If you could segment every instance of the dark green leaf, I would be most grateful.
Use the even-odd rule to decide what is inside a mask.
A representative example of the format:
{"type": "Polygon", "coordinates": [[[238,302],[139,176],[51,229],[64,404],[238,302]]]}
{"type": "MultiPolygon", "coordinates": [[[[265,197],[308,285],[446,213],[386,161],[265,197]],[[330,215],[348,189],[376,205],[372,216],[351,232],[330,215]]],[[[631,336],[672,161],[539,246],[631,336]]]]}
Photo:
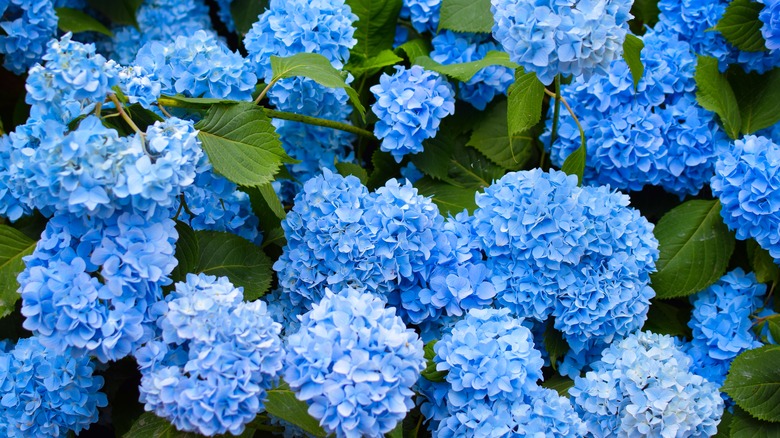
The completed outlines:
{"type": "Polygon", "coordinates": [[[780,363],[780,346],[772,345],[752,350],[745,351],[734,359],[726,380],[721,390],[729,395],[737,404],[741,408],[757,419],[776,422],[780,420],[780,368],[776,365],[780,363]]]}
{"type": "Polygon", "coordinates": [[[211,275],[228,277],[233,284],[244,288],[244,298],[249,301],[259,298],[270,289],[272,277],[272,262],[265,254],[260,247],[241,237],[228,233],[208,231],[195,231],[200,252],[197,266],[195,273],[203,273],[211,275]]]}
{"type": "Polygon", "coordinates": [[[553,370],[557,370],[557,365],[558,359],[561,359],[569,351],[569,345],[563,337],[562,333],[555,329],[553,324],[553,320],[551,319],[547,322],[547,326],[543,336],[544,338],[544,346],[549,355],[551,365],[553,370]]]}
{"type": "Polygon", "coordinates": [[[283,57],[271,56],[271,65],[273,72],[273,80],[299,76],[308,78],[323,86],[331,88],[344,88],[355,108],[364,118],[365,114],[365,110],[356,91],[346,83],[347,74],[334,68],[328,59],[319,54],[309,53],[300,53],[289,57],[283,57]]]}
{"type": "Polygon", "coordinates": [[[277,227],[265,232],[264,235],[263,246],[264,248],[270,245],[275,245],[279,247],[283,247],[286,243],[286,238],[283,230],[281,227],[277,227]]]}
{"type": "Polygon", "coordinates": [[[760,3],[750,0],[732,0],[727,7],[722,17],[714,29],[720,31],[727,41],[742,51],[753,52],[766,51],[765,41],[761,32],[761,28],[763,24],[759,19],[759,13],[764,6],[760,3]]]}
{"type": "Polygon", "coordinates": [[[491,4],[490,0],[443,0],[441,4],[440,15],[440,19],[438,31],[445,29],[453,30],[457,32],[490,33],[493,26],[493,16],[491,12],[491,4]]]}
{"type": "Polygon", "coordinates": [[[482,60],[456,64],[443,65],[426,56],[420,56],[415,59],[414,63],[423,67],[428,70],[434,71],[463,82],[467,82],[481,70],[487,67],[497,65],[516,69],[519,65],[509,60],[508,53],[497,51],[489,51],[482,60]]]}
{"type": "MultiPolygon", "coordinates": [[[[171,423],[166,420],[161,418],[150,412],[146,412],[139,417],[128,432],[124,436],[124,438],[200,438],[204,436],[193,432],[182,432],[177,430],[171,423]]],[[[254,429],[247,427],[243,434],[237,436],[240,438],[251,438],[255,433],[254,429]]],[[[213,435],[216,437],[235,437],[231,434],[213,435]]]]}
{"type": "Polygon", "coordinates": [[[780,274],[780,269],[766,250],[762,248],[752,239],[747,241],[747,251],[751,266],[757,278],[758,282],[765,283],[772,281],[778,281],[780,274]]]}
{"type": "Polygon", "coordinates": [[[643,329],[644,330],[659,334],[674,336],[686,336],[690,331],[687,324],[690,317],[690,305],[686,306],[682,306],[678,303],[670,304],[666,302],[658,300],[652,300],[643,329]]]}
{"type": "Polygon", "coordinates": [[[432,200],[438,207],[443,216],[449,214],[454,216],[465,209],[471,213],[476,207],[475,199],[476,189],[463,188],[454,186],[442,181],[437,181],[429,177],[424,177],[415,183],[415,187],[417,187],[420,194],[426,196],[431,196],[432,200]]]}
{"type": "Polygon", "coordinates": [[[4,225],[0,225],[0,317],[4,317],[13,311],[16,302],[19,298],[17,276],[24,268],[23,257],[32,253],[37,243],[21,232],[9,226],[4,225]]]}
{"type": "Polygon", "coordinates": [[[186,223],[176,220],[176,229],[179,235],[176,244],[176,249],[175,256],[178,262],[176,267],[171,274],[171,278],[175,282],[184,281],[186,278],[186,274],[197,272],[197,268],[199,263],[200,251],[198,239],[194,231],[186,223]]]}
{"type": "Polygon", "coordinates": [[[271,183],[267,183],[263,185],[258,187],[258,189],[266,204],[273,213],[278,219],[284,219],[286,216],[286,212],[283,205],[280,200],[278,196],[272,187],[271,183]]]}
{"type": "Polygon", "coordinates": [[[269,0],[233,0],[230,6],[231,15],[235,24],[236,30],[240,35],[246,34],[251,28],[254,23],[258,20],[258,16],[263,13],[266,8],[269,4],[269,0]]]}
{"type": "Polygon", "coordinates": [[[720,73],[717,58],[699,56],[695,74],[696,85],[698,89],[696,95],[698,102],[702,107],[718,114],[726,132],[732,139],[738,138],[742,125],[739,107],[734,91],[724,75],[720,73]]]}
{"type": "Polygon", "coordinates": [[[352,55],[350,62],[345,68],[347,70],[357,77],[365,75],[371,76],[379,72],[382,68],[400,63],[403,59],[395,54],[392,50],[385,50],[373,57],[366,59],[358,55],[352,55]]]}
{"type": "Polygon", "coordinates": [[[536,155],[535,140],[537,136],[531,131],[523,133],[518,133],[510,137],[508,133],[507,118],[507,101],[502,99],[490,107],[485,111],[466,145],[478,150],[494,163],[507,170],[518,170],[524,167],[536,155]]]}
{"type": "MultiPolygon", "coordinates": [[[[145,132],[148,126],[152,125],[158,121],[164,120],[153,112],[137,103],[124,108],[126,112],[140,130],[145,132]]],[[[134,129],[121,117],[102,118],[102,124],[107,127],[115,129],[121,137],[135,134],[134,129]]],[[[117,112],[113,109],[105,109],[101,114],[114,114],[117,112]]]]}
{"type": "Polygon", "coordinates": [[[574,386],[574,381],[570,378],[562,376],[556,374],[542,382],[541,386],[546,388],[555,390],[562,396],[568,398],[568,392],[570,388],[574,386]]]}
{"type": "Polygon", "coordinates": [[[308,407],[307,403],[297,399],[286,383],[282,383],[278,388],[272,389],[267,392],[267,399],[265,403],[265,408],[268,413],[293,424],[299,427],[305,431],[317,437],[326,437],[325,431],[321,428],[316,420],[308,414],[308,407]]]}
{"type": "Polygon", "coordinates": [[[421,373],[422,376],[428,380],[434,382],[444,382],[449,371],[437,371],[437,363],[435,360],[436,354],[433,346],[439,341],[435,339],[429,342],[424,345],[424,356],[426,360],[426,368],[421,373]]]}
{"type": "Polygon", "coordinates": [[[368,60],[385,50],[392,49],[398,16],[403,4],[402,0],[346,0],[353,13],[358,16],[358,20],[355,24],[355,36],[357,43],[351,52],[362,56],[368,60]]]}
{"type": "Polygon", "coordinates": [[[658,6],[658,0],[635,0],[632,6],[631,14],[636,18],[629,23],[632,25],[632,29],[636,32],[640,32],[644,30],[643,26],[652,27],[658,22],[658,17],[660,13],[658,6]]]}
{"type": "Polygon", "coordinates": [[[660,257],[656,265],[658,270],[651,278],[653,288],[658,298],[669,298],[686,296],[700,291],[717,281],[725,272],[735,244],[735,238],[723,222],[720,215],[721,205],[719,201],[692,200],[685,203],[669,211],[656,225],[654,232],[659,242],[660,257]]]}
{"type": "Polygon", "coordinates": [[[770,334],[773,340],[780,340],[780,314],[776,314],[768,317],[765,321],[767,325],[770,334]]]}
{"type": "MultiPolygon", "coordinates": [[[[738,407],[734,407],[734,414],[730,422],[730,435],[723,434],[724,437],[737,438],[780,438],[780,423],[764,421],[757,419],[738,407]]],[[[720,426],[718,436],[721,436],[720,426]]]]}
{"type": "Polygon", "coordinates": [[[644,66],[641,61],[641,52],[644,46],[643,40],[632,34],[627,34],[623,44],[623,58],[627,64],[631,73],[634,85],[635,91],[644,73],[644,66]]]}
{"type": "Polygon", "coordinates": [[[510,135],[526,132],[541,120],[544,91],[545,87],[538,79],[535,73],[524,73],[522,68],[517,68],[515,76],[515,82],[509,87],[508,94],[508,109],[507,116],[509,131],[510,135]]]}
{"type": "Polygon", "coordinates": [[[762,75],[754,72],[746,74],[740,67],[730,71],[730,82],[737,97],[742,123],[741,128],[742,134],[751,134],[757,131],[771,126],[780,121],[780,68],[776,68],[762,75]]]}
{"type": "Polygon", "coordinates": [[[400,174],[400,166],[389,153],[376,149],[372,155],[371,162],[372,160],[373,170],[370,175],[366,184],[369,189],[373,190],[384,185],[390,178],[394,178],[400,174]]]}
{"type": "Polygon", "coordinates": [[[356,164],[343,162],[344,163],[336,163],[336,169],[338,170],[339,174],[346,177],[347,176],[352,175],[356,177],[360,180],[362,184],[366,185],[368,180],[368,174],[366,170],[360,166],[356,164]]]}
{"type": "Polygon", "coordinates": [[[402,438],[404,437],[403,430],[403,422],[399,422],[399,424],[390,432],[384,435],[388,438],[402,438]]]}
{"type": "MultiPolygon", "coordinates": [[[[279,205],[272,207],[266,199],[266,196],[270,196],[270,193],[262,193],[258,187],[251,187],[241,186],[240,189],[249,195],[252,210],[259,219],[259,228],[264,232],[264,239],[267,239],[267,232],[280,227],[281,219],[279,213],[286,214],[283,205],[281,212],[278,211],[279,205]]],[[[277,202],[270,198],[272,203],[280,202],[277,196],[277,202]]]]}
{"type": "Polygon", "coordinates": [[[114,24],[119,25],[131,25],[137,27],[136,12],[144,0],[115,0],[111,1],[99,0],[87,0],[88,4],[107,18],[114,24]]]}
{"type": "Polygon", "coordinates": [[[232,105],[218,104],[211,107],[204,119],[197,123],[195,127],[200,130],[199,137],[214,169],[219,173],[237,184],[249,186],[260,186],[271,181],[283,162],[294,162],[283,150],[278,135],[270,121],[260,108],[250,103],[232,105]]]}
{"type": "Polygon", "coordinates": [[[570,175],[576,175],[580,184],[582,184],[584,172],[586,164],[586,155],[587,153],[585,144],[584,143],[570,154],[565,160],[561,168],[562,171],[570,175]]]}
{"type": "Polygon", "coordinates": [[[423,56],[427,56],[431,50],[430,44],[425,39],[417,38],[406,42],[397,47],[394,52],[399,54],[403,52],[410,63],[414,63],[417,58],[423,56]]]}
{"type": "Polygon", "coordinates": [[[101,33],[109,37],[113,37],[113,34],[101,23],[92,17],[79,10],[68,8],[56,8],[55,11],[58,18],[58,28],[64,32],[69,32],[76,33],[93,31],[101,33]]]}

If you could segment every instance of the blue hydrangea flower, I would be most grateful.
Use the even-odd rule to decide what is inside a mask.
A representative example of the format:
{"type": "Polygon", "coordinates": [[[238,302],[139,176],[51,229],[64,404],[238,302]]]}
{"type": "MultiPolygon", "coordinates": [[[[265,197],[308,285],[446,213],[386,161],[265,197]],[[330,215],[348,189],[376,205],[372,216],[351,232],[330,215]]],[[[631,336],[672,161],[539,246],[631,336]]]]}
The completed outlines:
{"type": "Polygon", "coordinates": [[[237,52],[232,52],[214,35],[200,30],[191,35],[177,37],[173,43],[152,41],[143,46],[139,51],[134,64],[141,67],[160,83],[162,94],[183,94],[193,97],[203,97],[249,101],[258,81],[250,64],[237,52]]]}
{"type": "Polygon", "coordinates": [[[623,42],[628,31],[628,20],[634,17],[629,13],[632,2],[625,0],[574,0],[562,1],[544,0],[540,1],[522,0],[491,0],[494,17],[493,35],[510,55],[510,59],[524,67],[526,71],[534,72],[544,84],[550,85],[557,74],[588,78],[594,74],[604,74],[610,63],[621,56],[623,42]]]}
{"type": "Polygon", "coordinates": [[[780,193],[777,189],[780,185],[780,145],[764,137],[749,135],[737,141],[718,158],[711,184],[713,194],[719,198],[722,204],[721,215],[729,229],[735,230],[737,238],[741,240],[754,238],[762,248],[767,249],[776,262],[780,262],[780,236],[777,232],[777,224],[780,219],[780,193]]]}
{"type": "MultiPolygon", "coordinates": [[[[498,46],[487,34],[457,33],[445,30],[432,39],[433,51],[429,54],[433,60],[444,65],[477,61],[482,59],[491,51],[500,50],[498,46]]],[[[487,104],[497,95],[506,93],[509,86],[514,80],[514,73],[511,68],[500,66],[490,66],[482,69],[467,82],[458,82],[458,98],[472,104],[476,109],[484,110],[487,104]]]]}
{"type": "Polygon", "coordinates": [[[161,86],[160,82],[147,73],[143,67],[137,66],[123,67],[118,73],[119,85],[120,89],[127,98],[130,104],[139,103],[147,109],[153,109],[152,104],[157,101],[161,93],[161,86]]]}
{"type": "Polygon", "coordinates": [[[47,43],[56,36],[58,20],[51,0],[4,0],[0,5],[0,28],[4,31],[0,38],[0,54],[4,55],[4,67],[14,73],[19,74],[25,73],[31,66],[40,61],[46,49],[47,43]]]}
{"type": "Polygon", "coordinates": [[[764,38],[766,47],[770,50],[777,51],[780,47],[780,1],[776,0],[757,0],[764,5],[764,7],[758,16],[762,23],[761,32],[764,38]]]}
{"type": "Polygon", "coordinates": [[[418,32],[422,33],[427,31],[435,35],[438,30],[441,4],[443,0],[403,0],[403,4],[400,15],[403,18],[411,20],[412,25],[418,32]]]}
{"type": "Polygon", "coordinates": [[[218,8],[217,14],[219,18],[225,25],[226,29],[230,32],[236,31],[235,24],[231,10],[231,6],[234,0],[217,0],[217,4],[218,8]]]}
{"type": "Polygon", "coordinates": [[[585,376],[576,378],[574,387],[569,390],[576,411],[586,424],[589,436],[600,437],[623,436],[714,436],[724,408],[717,385],[691,372],[691,359],[682,351],[678,342],[669,336],[638,332],[621,341],[613,343],[585,376]]]}
{"type": "Polygon", "coordinates": [[[423,346],[414,330],[408,329],[392,308],[385,308],[385,303],[376,296],[347,287],[339,295],[327,290],[323,299],[301,318],[301,330],[289,336],[284,378],[299,399],[309,403],[308,413],[318,419],[325,430],[339,437],[380,437],[394,428],[414,405],[412,388],[425,366],[423,346]]]}
{"type": "MultiPolygon", "coordinates": [[[[20,134],[31,127],[27,125],[19,125],[16,130],[8,135],[0,136],[0,217],[6,218],[13,222],[32,211],[28,203],[21,200],[27,193],[26,187],[21,183],[21,178],[17,178],[17,173],[22,170],[17,167],[19,163],[12,160],[12,155],[20,155],[22,150],[14,145],[19,146],[19,143],[26,146],[26,141],[18,141],[20,134]]],[[[26,158],[24,162],[29,161],[26,158]]]]}
{"type": "Polygon", "coordinates": [[[369,88],[377,100],[370,108],[379,119],[374,128],[375,135],[382,140],[381,150],[391,153],[397,162],[400,162],[404,155],[423,152],[423,141],[436,135],[441,121],[444,117],[454,114],[454,92],[450,84],[436,72],[427,71],[418,65],[407,69],[402,66],[396,66],[396,73],[392,75],[381,74],[380,83],[369,88]]]}
{"type": "Polygon", "coordinates": [[[248,58],[255,67],[257,76],[269,81],[272,75],[270,63],[270,56],[288,57],[299,53],[317,53],[323,55],[337,68],[341,69],[349,58],[349,51],[358,42],[354,37],[355,29],[352,25],[358,18],[344,0],[271,0],[267,10],[260,15],[244,39],[244,45],[248,53],[248,58]]]}
{"type": "Polygon", "coordinates": [[[224,277],[188,274],[185,282],[178,282],[175,288],[155,310],[162,314],[157,321],[162,340],[153,340],[139,350],[136,355],[141,372],[140,401],[145,403],[145,409],[171,421],[179,430],[196,432],[209,436],[228,432],[239,436],[248,423],[262,410],[267,390],[278,381],[285,355],[279,335],[281,326],[272,320],[263,301],[243,302],[243,288],[236,288],[224,277]]]}
{"type": "Polygon", "coordinates": [[[74,355],[69,351],[56,353],[40,343],[37,337],[21,339],[10,351],[0,351],[0,385],[3,395],[0,405],[0,432],[3,436],[15,438],[51,436],[66,436],[70,430],[77,434],[98,420],[98,408],[107,406],[107,396],[99,391],[104,384],[103,377],[93,375],[95,367],[88,357],[74,355]]]}
{"type": "Polygon", "coordinates": [[[692,297],[693,313],[688,325],[692,330],[692,338],[688,353],[694,360],[693,369],[708,380],[719,385],[723,384],[733,359],[745,350],[756,348],[762,346],[752,329],[753,325],[750,315],[763,306],[763,296],[766,292],[766,285],[758,283],[753,273],[746,274],[742,269],[738,268],[723,276],[719,281],[703,291],[692,297]]]}
{"type": "Polygon", "coordinates": [[[411,161],[404,166],[400,170],[402,177],[407,180],[413,184],[425,176],[411,161]]]}

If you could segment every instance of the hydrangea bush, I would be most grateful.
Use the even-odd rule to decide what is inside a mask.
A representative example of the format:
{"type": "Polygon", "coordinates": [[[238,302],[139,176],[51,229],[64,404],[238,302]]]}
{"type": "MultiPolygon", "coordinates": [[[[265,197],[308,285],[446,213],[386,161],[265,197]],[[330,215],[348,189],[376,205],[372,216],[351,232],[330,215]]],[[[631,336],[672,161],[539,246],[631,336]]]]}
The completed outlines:
{"type": "Polygon", "coordinates": [[[4,85],[0,102],[0,435],[12,437],[282,436],[287,437],[659,437],[757,436],[778,432],[775,383],[780,379],[780,316],[774,291],[780,276],[780,2],[774,0],[270,0],[0,0],[0,72],[4,85]]]}

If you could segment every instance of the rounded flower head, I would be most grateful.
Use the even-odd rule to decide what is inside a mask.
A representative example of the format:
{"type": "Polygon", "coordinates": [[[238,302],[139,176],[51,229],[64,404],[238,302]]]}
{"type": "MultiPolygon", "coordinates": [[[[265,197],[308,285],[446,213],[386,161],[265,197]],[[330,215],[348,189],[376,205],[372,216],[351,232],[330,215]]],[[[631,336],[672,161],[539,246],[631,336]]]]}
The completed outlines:
{"type": "Polygon", "coordinates": [[[372,110],[379,119],[375,126],[374,131],[377,137],[382,140],[381,149],[392,154],[396,161],[400,162],[404,155],[423,152],[423,141],[436,135],[441,121],[445,116],[454,114],[454,92],[450,84],[437,73],[425,70],[419,66],[413,66],[408,70],[402,66],[396,66],[396,73],[392,75],[382,74],[380,83],[370,88],[377,101],[372,106],[372,110]]]}
{"type": "Polygon", "coordinates": [[[23,74],[32,66],[40,60],[46,50],[46,46],[50,39],[56,37],[58,20],[52,0],[4,0],[0,5],[0,28],[4,31],[0,37],[0,54],[4,55],[4,67],[16,74],[23,74]]]}
{"type": "Polygon", "coordinates": [[[780,236],[777,232],[777,224],[780,218],[780,145],[765,137],[749,135],[734,142],[733,146],[722,154],[716,162],[714,175],[711,182],[712,192],[720,199],[722,206],[721,215],[730,229],[735,230],[738,239],[754,238],[762,248],[767,249],[776,262],[780,262],[780,236]]]}
{"type": "Polygon", "coordinates": [[[283,364],[284,352],[279,335],[282,326],[273,322],[263,301],[243,302],[242,288],[236,288],[224,277],[188,274],[185,282],[177,283],[175,291],[170,293],[157,309],[161,315],[156,323],[162,330],[162,340],[151,341],[139,350],[136,355],[141,372],[140,400],[147,410],[171,421],[179,430],[197,432],[208,436],[229,432],[235,435],[241,434],[247,424],[262,410],[267,390],[276,383],[283,364]]]}
{"type": "Polygon", "coordinates": [[[759,15],[759,18],[762,23],[761,32],[765,40],[765,45],[769,50],[776,51],[780,48],[780,1],[776,0],[759,0],[759,2],[765,4],[759,15]]]}
{"type": "Polygon", "coordinates": [[[385,308],[383,301],[375,296],[352,288],[347,288],[337,295],[327,290],[324,298],[302,317],[300,330],[289,337],[284,378],[299,399],[309,403],[308,412],[320,421],[325,430],[339,437],[380,437],[394,428],[414,405],[412,388],[425,365],[422,342],[413,330],[408,329],[392,308],[385,308]]]}
{"type": "Polygon", "coordinates": [[[573,388],[569,391],[576,411],[586,424],[589,434],[595,437],[630,436],[714,436],[725,405],[719,394],[718,386],[691,372],[691,359],[681,349],[678,343],[671,337],[642,332],[638,332],[621,341],[614,343],[602,353],[601,360],[594,362],[591,370],[583,377],[577,377],[573,388]]]}
{"type": "Polygon", "coordinates": [[[523,0],[491,0],[494,17],[493,35],[510,55],[511,59],[529,71],[535,72],[543,84],[550,85],[557,74],[589,77],[593,74],[603,74],[610,63],[622,55],[622,45],[628,30],[628,20],[633,18],[629,11],[633,2],[626,0],[545,0],[541,1],[523,0]]]}
{"type": "Polygon", "coordinates": [[[403,0],[402,8],[400,13],[401,17],[410,20],[414,29],[421,33],[428,32],[435,35],[438,30],[441,6],[442,0],[403,0]]]}
{"type": "Polygon", "coordinates": [[[3,393],[0,409],[0,432],[3,436],[15,438],[52,436],[66,436],[70,430],[77,434],[98,420],[98,408],[107,406],[107,396],[99,391],[103,385],[103,377],[93,376],[94,366],[87,356],[73,356],[70,351],[55,353],[41,344],[36,337],[20,339],[12,350],[0,352],[0,387],[3,393]]]}

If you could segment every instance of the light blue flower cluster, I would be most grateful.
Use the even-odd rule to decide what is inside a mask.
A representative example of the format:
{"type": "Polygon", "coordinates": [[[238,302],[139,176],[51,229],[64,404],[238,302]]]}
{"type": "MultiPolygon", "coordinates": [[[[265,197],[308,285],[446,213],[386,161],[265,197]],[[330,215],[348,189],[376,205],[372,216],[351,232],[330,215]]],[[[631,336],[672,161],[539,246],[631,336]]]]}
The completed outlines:
{"type": "MultiPolygon", "coordinates": [[[[585,131],[588,154],[584,179],[588,183],[595,183],[627,190],[640,190],[646,185],[656,185],[680,196],[698,193],[711,176],[718,151],[726,146],[726,136],[718,126],[714,114],[698,106],[694,95],[695,85],[693,78],[696,62],[696,58],[690,45],[673,34],[666,34],[651,30],[643,36],[645,46],[641,54],[646,70],[635,91],[630,70],[624,60],[616,60],[609,66],[606,76],[594,76],[587,80],[577,76],[570,85],[564,87],[562,93],[579,119],[585,131]]],[[[576,122],[565,110],[561,115],[556,139],[550,148],[552,117],[547,120],[547,130],[541,139],[550,152],[552,162],[560,167],[572,151],[580,147],[581,140],[576,122]]]]}
{"type": "Polygon", "coordinates": [[[588,78],[594,74],[604,74],[610,63],[621,56],[623,42],[628,31],[628,20],[634,17],[629,12],[633,2],[629,0],[544,0],[540,1],[522,0],[491,0],[494,19],[493,35],[510,55],[510,59],[519,64],[527,71],[534,72],[544,84],[550,85],[557,74],[588,78]]]}
{"type": "Polygon", "coordinates": [[[669,336],[652,334],[648,332],[638,332],[619,342],[613,343],[585,376],[576,378],[574,387],[569,390],[575,409],[587,425],[589,436],[598,437],[629,436],[712,436],[716,434],[724,406],[717,386],[691,371],[691,359],[683,352],[679,343],[669,336]]]}
{"type": "MultiPolygon", "coordinates": [[[[433,60],[444,65],[477,61],[482,59],[491,51],[500,50],[498,46],[487,34],[457,33],[446,30],[432,39],[433,51],[429,54],[433,60]]],[[[500,66],[490,66],[482,69],[467,82],[458,82],[458,98],[471,104],[477,109],[484,110],[487,104],[497,95],[506,93],[509,86],[514,80],[514,73],[511,68],[500,66]]]]}
{"type": "Polygon", "coordinates": [[[158,99],[161,94],[161,86],[160,82],[156,80],[140,66],[132,66],[121,68],[118,73],[119,85],[122,92],[131,104],[139,103],[144,107],[148,109],[153,109],[153,105],[158,99]]]}
{"type": "Polygon", "coordinates": [[[660,11],[659,22],[655,29],[658,33],[675,34],[682,40],[690,42],[695,53],[706,56],[711,56],[717,58],[723,71],[731,64],[739,64],[745,71],[755,71],[762,73],[770,70],[776,66],[780,65],[780,51],[776,50],[770,51],[748,52],[738,50],[725,39],[720,32],[709,31],[709,29],[715,27],[722,17],[730,1],[726,0],[660,0],[657,5],[660,11]]]}
{"type": "Polygon", "coordinates": [[[51,0],[5,0],[0,3],[0,29],[4,30],[0,38],[0,54],[4,55],[4,67],[17,74],[23,74],[32,66],[40,60],[46,49],[47,42],[56,36],[58,20],[51,0]]]}
{"type": "Polygon", "coordinates": [[[251,64],[237,52],[231,52],[214,34],[200,30],[191,35],[177,37],[173,43],[152,41],[143,46],[139,51],[134,64],[141,67],[160,83],[162,94],[184,94],[191,97],[203,97],[249,101],[257,81],[251,64]]]}
{"type": "Polygon", "coordinates": [[[219,18],[225,25],[226,29],[230,32],[236,31],[235,23],[232,16],[231,7],[234,0],[216,0],[218,8],[217,14],[219,18]]]}
{"type": "Polygon", "coordinates": [[[36,337],[21,339],[12,349],[9,344],[0,349],[0,385],[3,395],[0,405],[0,435],[13,438],[55,436],[66,436],[70,430],[77,434],[98,420],[98,408],[107,406],[107,396],[99,391],[104,382],[102,377],[93,375],[94,367],[88,357],[72,355],[70,351],[56,353],[42,345],[36,337]]]}
{"type": "Polygon", "coordinates": [[[208,436],[229,432],[234,435],[240,435],[247,424],[263,410],[266,391],[276,383],[282,368],[285,354],[279,335],[281,327],[271,319],[263,301],[243,302],[243,289],[234,287],[226,277],[188,274],[185,282],[176,283],[176,289],[157,305],[160,315],[157,324],[161,332],[161,339],[153,340],[138,350],[136,356],[141,372],[140,401],[145,403],[145,409],[171,421],[179,430],[197,432],[208,436]]]}
{"type": "Polygon", "coordinates": [[[401,18],[410,20],[414,29],[421,33],[425,32],[429,32],[434,35],[438,32],[441,4],[443,0],[404,0],[400,14],[401,18]]]}
{"type": "Polygon", "coordinates": [[[309,403],[308,413],[318,419],[325,430],[339,437],[380,437],[394,428],[414,405],[412,387],[425,367],[423,345],[415,331],[408,328],[392,308],[385,308],[385,302],[372,294],[349,287],[336,294],[327,289],[324,298],[302,317],[300,331],[289,336],[284,378],[299,399],[309,403]]]}
{"type": "Polygon", "coordinates": [[[435,136],[444,117],[454,114],[455,108],[454,91],[449,83],[436,72],[428,71],[419,66],[413,66],[408,69],[402,66],[396,66],[396,73],[392,75],[382,73],[379,84],[369,88],[377,100],[370,108],[379,119],[374,128],[375,135],[382,140],[381,150],[391,153],[397,162],[400,162],[404,155],[420,153],[423,149],[423,141],[435,136]]]}
{"type": "Polygon", "coordinates": [[[761,32],[765,40],[765,45],[769,50],[776,51],[780,48],[780,1],[776,0],[757,0],[764,5],[764,7],[758,16],[762,23],[761,32]]]}
{"type": "Polygon", "coordinates": [[[718,158],[711,184],[713,194],[719,198],[722,204],[721,215],[729,229],[735,230],[737,238],[741,240],[754,238],[761,247],[767,250],[776,262],[780,262],[780,236],[777,232],[777,224],[780,219],[780,156],[780,145],[764,137],[749,135],[737,141],[718,158]]]}
{"type": "Polygon", "coordinates": [[[70,346],[76,351],[96,356],[101,362],[122,359],[152,337],[150,307],[162,297],[162,287],[170,283],[168,276],[176,265],[174,245],[178,236],[169,210],[157,209],[152,217],[129,212],[118,212],[113,216],[104,219],[58,214],[50,219],[32,255],[25,258],[26,268],[18,277],[22,302],[22,313],[25,317],[24,327],[34,333],[45,347],[61,354],[70,346]]]}
{"type": "Polygon", "coordinates": [[[703,291],[692,297],[693,313],[688,325],[692,330],[692,340],[687,352],[694,359],[693,368],[696,373],[704,377],[709,381],[719,385],[723,384],[733,359],[745,350],[756,348],[762,346],[752,329],[751,314],[763,306],[762,298],[766,292],[766,285],[758,283],[753,273],[746,274],[742,269],[738,268],[723,276],[719,281],[703,291]]]}

